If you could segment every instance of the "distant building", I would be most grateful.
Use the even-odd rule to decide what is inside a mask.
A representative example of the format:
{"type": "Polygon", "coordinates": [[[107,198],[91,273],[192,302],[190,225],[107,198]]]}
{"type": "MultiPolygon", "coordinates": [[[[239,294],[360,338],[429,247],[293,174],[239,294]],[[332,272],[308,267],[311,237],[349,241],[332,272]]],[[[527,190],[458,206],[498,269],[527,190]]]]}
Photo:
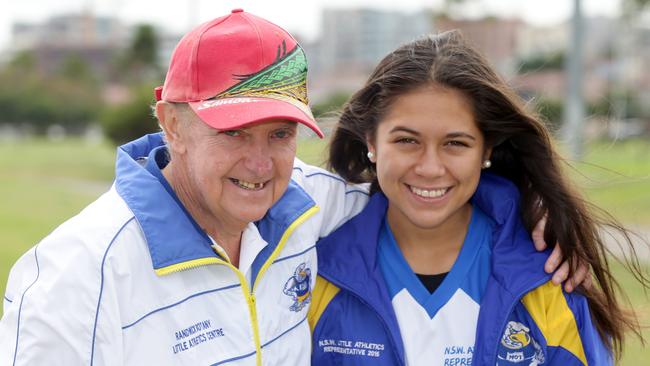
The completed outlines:
{"type": "Polygon", "coordinates": [[[110,64],[114,60],[116,52],[126,46],[131,35],[130,29],[115,18],[96,16],[88,12],[83,13],[59,15],[48,19],[42,23],[15,23],[12,28],[12,35],[9,53],[14,54],[24,51],[29,51],[33,53],[41,70],[46,73],[53,73],[61,69],[65,62],[72,57],[78,57],[87,63],[95,75],[102,77],[107,76],[110,64]]]}
{"type": "Polygon", "coordinates": [[[359,9],[327,9],[323,11],[321,34],[320,39],[313,43],[305,45],[311,71],[310,92],[313,99],[318,99],[334,92],[355,90],[362,84],[376,64],[389,52],[401,44],[431,32],[433,28],[431,11],[422,11],[409,14],[400,12],[361,8],[359,9]]]}
{"type": "MultiPolygon", "coordinates": [[[[23,22],[13,23],[10,44],[3,61],[8,61],[13,54],[24,51],[29,51],[33,53],[41,70],[46,73],[58,72],[69,57],[77,57],[85,61],[91,68],[94,74],[101,78],[108,76],[111,65],[129,45],[132,38],[135,34],[133,26],[124,24],[115,17],[97,16],[89,12],[58,15],[48,19],[41,23],[27,23],[23,22]]],[[[157,34],[159,38],[158,61],[160,65],[167,65],[171,57],[172,52],[182,35],[176,34],[170,34],[164,29],[157,29],[157,34]]]]}
{"type": "Polygon", "coordinates": [[[12,28],[12,43],[11,48],[15,51],[34,48],[45,45],[59,48],[68,47],[89,47],[94,48],[111,46],[115,47],[123,45],[127,40],[129,36],[128,28],[115,18],[98,16],[87,12],[78,14],[68,14],[55,16],[40,24],[24,23],[15,23],[12,28]]]}
{"type": "Polygon", "coordinates": [[[502,74],[507,76],[515,74],[518,65],[517,52],[519,45],[519,36],[525,25],[520,19],[509,19],[487,18],[476,20],[459,20],[441,17],[436,20],[436,31],[445,31],[455,29],[459,29],[468,40],[481,51],[498,71],[502,74]]]}
{"type": "MultiPolygon", "coordinates": [[[[602,17],[590,17],[583,20],[584,81],[583,89],[585,100],[589,103],[594,103],[611,98],[609,94],[618,89],[635,90],[640,99],[647,99],[642,90],[647,90],[647,81],[644,89],[644,79],[650,81],[645,70],[645,65],[650,64],[650,29],[624,23],[621,19],[602,17]]],[[[570,22],[550,27],[525,27],[521,33],[518,57],[522,60],[552,54],[565,53],[570,44],[570,22]]],[[[538,95],[562,101],[566,92],[566,72],[562,68],[554,70],[545,69],[530,71],[516,77],[513,81],[514,86],[527,95],[538,95]]],[[[609,103],[616,103],[611,99],[609,103]]]]}
{"type": "Polygon", "coordinates": [[[382,58],[401,43],[407,42],[432,30],[432,21],[431,14],[425,11],[409,14],[371,9],[326,9],[323,13],[323,23],[321,43],[322,68],[326,70],[342,67],[372,68],[382,58]]]}
{"type": "Polygon", "coordinates": [[[518,46],[516,51],[518,59],[529,59],[534,57],[565,52],[569,41],[570,32],[568,23],[556,25],[540,27],[526,25],[520,29],[518,37],[518,46]]]}

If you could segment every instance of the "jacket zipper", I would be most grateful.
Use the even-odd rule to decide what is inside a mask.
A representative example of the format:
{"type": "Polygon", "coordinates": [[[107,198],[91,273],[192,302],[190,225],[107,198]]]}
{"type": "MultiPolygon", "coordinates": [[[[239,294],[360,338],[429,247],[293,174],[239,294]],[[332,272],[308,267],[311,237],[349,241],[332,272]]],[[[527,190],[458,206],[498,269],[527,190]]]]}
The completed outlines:
{"type": "Polygon", "coordinates": [[[253,340],[255,348],[256,360],[256,366],[262,366],[261,355],[261,343],[259,331],[259,327],[257,315],[255,295],[250,288],[244,274],[237,268],[230,263],[224,260],[220,260],[219,264],[225,265],[233,271],[237,276],[240,282],[242,291],[248,307],[249,315],[251,322],[251,327],[253,334],[253,340]]]}
{"type": "MultiPolygon", "coordinates": [[[[247,304],[250,317],[256,356],[256,366],[262,366],[261,340],[256,307],[256,299],[254,293],[256,286],[263,275],[280,253],[293,231],[305,221],[319,211],[319,207],[315,205],[306,211],[290,224],[283,234],[276,247],[264,264],[260,270],[252,287],[249,287],[248,282],[244,274],[227,260],[213,257],[199,259],[186,264],[179,264],[161,274],[167,274],[177,272],[211,264],[220,264],[229,267],[238,277],[247,304]]],[[[216,253],[226,259],[228,257],[213,247],[216,253]]]]}

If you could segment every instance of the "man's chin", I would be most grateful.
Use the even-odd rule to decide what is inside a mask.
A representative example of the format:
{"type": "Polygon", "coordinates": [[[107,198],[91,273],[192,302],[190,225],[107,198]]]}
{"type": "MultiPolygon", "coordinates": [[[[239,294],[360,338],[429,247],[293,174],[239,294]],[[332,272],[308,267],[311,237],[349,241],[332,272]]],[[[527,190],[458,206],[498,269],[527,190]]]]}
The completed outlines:
{"type": "Polygon", "coordinates": [[[239,216],[241,220],[249,223],[258,221],[262,219],[267,213],[271,206],[266,207],[265,209],[261,209],[259,206],[248,210],[245,209],[245,205],[240,208],[240,214],[239,216]]]}

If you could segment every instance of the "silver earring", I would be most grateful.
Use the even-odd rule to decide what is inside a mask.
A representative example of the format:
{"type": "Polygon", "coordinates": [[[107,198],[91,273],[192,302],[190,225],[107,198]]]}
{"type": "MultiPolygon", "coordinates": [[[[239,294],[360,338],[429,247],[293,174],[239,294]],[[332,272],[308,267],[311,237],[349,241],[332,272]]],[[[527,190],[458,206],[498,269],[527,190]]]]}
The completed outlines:
{"type": "Polygon", "coordinates": [[[490,160],[488,159],[487,159],[483,162],[482,166],[485,170],[486,169],[490,168],[492,164],[490,160]]]}
{"type": "Polygon", "coordinates": [[[372,160],[374,158],[374,154],[370,151],[368,151],[367,156],[369,160],[372,160]]]}

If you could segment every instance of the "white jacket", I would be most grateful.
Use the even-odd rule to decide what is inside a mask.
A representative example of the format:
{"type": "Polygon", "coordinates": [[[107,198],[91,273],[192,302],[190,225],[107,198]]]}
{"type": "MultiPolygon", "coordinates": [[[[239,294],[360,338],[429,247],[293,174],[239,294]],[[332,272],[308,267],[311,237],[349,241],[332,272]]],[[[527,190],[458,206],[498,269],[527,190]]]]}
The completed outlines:
{"type": "Polygon", "coordinates": [[[185,213],[177,200],[145,165],[150,152],[163,144],[160,135],[148,135],[118,149],[116,180],[112,188],[78,215],[63,224],[19,259],[11,271],[4,300],[4,314],[0,324],[0,365],[309,365],[311,341],[306,315],[317,272],[315,242],[362,209],[367,200],[366,188],[347,185],[339,178],[321,169],[296,161],[293,178],[286,192],[261,221],[248,226],[243,234],[240,267],[236,268],[214,252],[210,240],[185,213]]]}

